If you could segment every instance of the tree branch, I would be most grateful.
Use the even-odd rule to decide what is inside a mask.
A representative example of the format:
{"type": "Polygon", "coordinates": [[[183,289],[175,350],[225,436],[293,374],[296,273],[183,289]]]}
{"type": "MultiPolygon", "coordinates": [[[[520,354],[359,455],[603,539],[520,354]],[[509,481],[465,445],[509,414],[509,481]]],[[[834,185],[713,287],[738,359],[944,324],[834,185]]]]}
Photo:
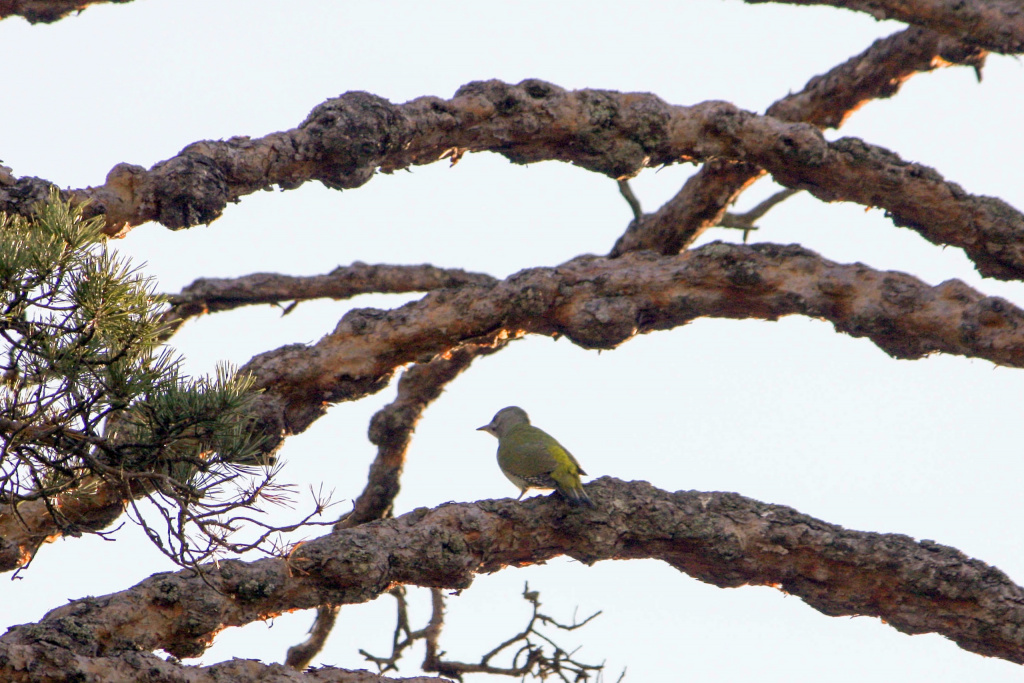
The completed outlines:
{"type": "MultiPolygon", "coordinates": [[[[257,139],[243,138],[195,143],[149,170],[122,164],[112,170],[104,186],[71,192],[78,200],[93,199],[93,211],[104,211],[111,233],[151,219],[176,229],[217,219],[227,202],[275,183],[290,189],[314,179],[336,190],[361,186],[380,168],[384,173],[435,161],[451,147],[498,152],[517,164],[560,159],[615,178],[632,176],[647,166],[718,158],[746,161],[765,168],[783,185],[804,190],[825,201],[843,200],[886,209],[897,225],[913,228],[932,243],[962,247],[984,275],[1010,279],[1024,276],[1024,215],[1000,199],[970,195],[932,169],[904,161],[889,151],[850,137],[828,143],[815,127],[752,114],[725,102],[706,102],[689,107],[669,105],[653,95],[594,90],[568,91],[543,81],[529,80],[513,86],[496,80],[463,85],[452,100],[424,97],[399,106],[367,93],[353,92],[319,105],[298,129],[257,139]]],[[[17,212],[33,194],[32,179],[21,178],[12,186],[0,187],[0,210],[17,212]]]]}
{"type": "Polygon", "coordinates": [[[485,274],[468,272],[461,269],[443,269],[428,264],[416,265],[370,265],[360,262],[355,262],[348,266],[339,266],[326,275],[293,276],[270,273],[257,273],[236,278],[201,278],[186,287],[179,294],[168,296],[172,307],[165,316],[165,320],[175,331],[185,320],[202,314],[230,310],[245,306],[261,304],[275,304],[286,301],[297,302],[321,298],[341,300],[368,293],[400,293],[430,291],[469,284],[486,285],[496,282],[495,278],[485,274]]]}
{"type": "Polygon", "coordinates": [[[874,270],[862,264],[838,265],[800,247],[763,244],[749,246],[714,243],[676,256],[658,257],[644,251],[617,259],[583,256],[554,268],[527,269],[492,287],[471,286],[435,292],[395,310],[355,309],[346,314],[333,332],[311,346],[295,344],[256,356],[241,370],[252,374],[265,392],[260,400],[267,425],[279,425],[283,434],[300,432],[326,411],[328,403],[358,399],[383,388],[396,368],[407,362],[428,360],[467,343],[487,346],[530,333],[556,337],[564,335],[581,347],[611,349],[640,333],[677,327],[700,317],[777,319],[792,313],[828,320],[842,333],[868,338],[893,357],[912,359],[939,352],[985,359],[1000,365],[1024,368],[1024,312],[1002,298],[987,297],[954,279],[933,287],[907,274],[874,270]]]}
{"type": "Polygon", "coordinates": [[[234,659],[205,667],[187,666],[173,660],[166,660],[149,652],[123,652],[109,656],[92,656],[72,653],[63,645],[70,636],[65,634],[60,642],[38,642],[32,645],[0,646],[7,659],[0,667],[5,683],[36,683],[40,681],[102,681],[106,683],[136,683],[140,681],[159,681],[163,683],[314,683],[448,683],[447,679],[425,676],[395,678],[374,674],[368,671],[323,667],[300,673],[281,664],[265,664],[256,660],[234,659]]]}
{"type": "Polygon", "coordinates": [[[765,504],[733,493],[665,492],[643,482],[624,482],[606,477],[587,485],[596,510],[572,509],[556,496],[532,498],[522,502],[506,499],[447,505],[340,531],[301,545],[288,560],[226,561],[199,577],[190,571],[157,574],[120,593],[75,601],[51,611],[39,623],[12,627],[0,640],[0,675],[9,675],[15,651],[25,656],[42,643],[66,648],[68,657],[98,658],[161,648],[179,657],[199,656],[220,630],[324,603],[347,604],[373,600],[394,585],[416,585],[454,589],[467,589],[477,574],[538,563],[564,554],[587,564],[610,559],[659,559],[694,578],[722,587],[768,584],[798,597],[823,614],[876,616],[903,633],[940,633],[971,652],[1024,664],[1024,591],[997,569],[932,541],[917,542],[907,536],[845,530],[783,506],[765,504]]]}
{"type": "MultiPolygon", "coordinates": [[[[767,111],[767,115],[791,122],[805,122],[820,128],[837,128],[855,111],[870,100],[888,98],[896,94],[904,82],[914,75],[952,64],[972,66],[980,73],[985,57],[985,52],[929,30],[912,27],[875,42],[865,51],[821,75],[812,78],[801,91],[778,100],[767,111]]],[[[746,188],[766,172],[755,164],[712,159],[687,181],[679,193],[655,212],[633,221],[611,250],[613,258],[634,250],[651,249],[663,254],[677,253],[698,238],[706,229],[720,225],[726,210],[746,188]]]]}
{"type": "Polygon", "coordinates": [[[370,467],[366,486],[353,505],[353,510],[342,518],[334,528],[348,528],[390,516],[394,500],[400,489],[399,483],[407,450],[417,423],[428,405],[438,398],[446,386],[465,370],[478,357],[491,354],[503,348],[504,344],[483,346],[467,346],[459,348],[444,356],[439,356],[426,363],[415,364],[401,376],[395,400],[376,413],[370,421],[368,439],[378,447],[377,455],[370,467]]]}
{"type": "Polygon", "coordinates": [[[773,2],[800,5],[824,5],[864,12],[879,20],[892,19],[927,28],[959,38],[995,52],[1006,54],[1016,54],[1024,51],[1024,14],[1019,3],[1012,0],[961,0],[954,2],[943,0],[744,0],[752,5],[773,2]]]}

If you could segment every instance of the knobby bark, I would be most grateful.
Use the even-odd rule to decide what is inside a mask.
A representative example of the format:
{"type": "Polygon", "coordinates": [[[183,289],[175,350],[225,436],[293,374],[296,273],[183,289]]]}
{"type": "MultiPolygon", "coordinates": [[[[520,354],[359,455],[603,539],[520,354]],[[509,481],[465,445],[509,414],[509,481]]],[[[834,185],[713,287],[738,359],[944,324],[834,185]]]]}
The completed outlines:
{"type": "MultiPolygon", "coordinates": [[[[104,186],[71,191],[72,196],[93,202],[93,210],[105,213],[110,232],[120,234],[144,221],[153,220],[171,228],[189,227],[217,219],[229,201],[276,184],[289,190],[313,179],[335,189],[357,188],[370,180],[378,169],[387,173],[470,151],[493,151],[521,164],[550,160],[565,161],[614,178],[632,177],[645,167],[714,158],[748,162],[766,169],[781,185],[806,190],[823,201],[847,201],[884,209],[897,225],[913,229],[933,243],[963,248],[983,275],[1007,279],[1024,277],[1024,215],[1000,199],[969,194],[931,168],[905,161],[890,151],[851,137],[828,143],[816,127],[753,114],[726,102],[707,102],[687,107],[670,105],[653,95],[596,90],[569,91],[536,79],[513,85],[494,80],[464,85],[450,101],[426,96],[398,106],[369,93],[351,92],[317,106],[299,128],[262,137],[197,142],[149,170],[123,163],[112,169],[104,186]]],[[[23,178],[0,188],[0,210],[25,214],[51,187],[44,180],[23,178]]]]}
{"type": "Polygon", "coordinates": [[[932,287],[905,273],[874,270],[862,264],[840,265],[796,245],[741,245],[714,243],[674,256],[658,256],[646,251],[614,259],[583,256],[557,267],[526,269],[491,287],[471,286],[437,291],[395,310],[353,309],[343,317],[333,332],[312,345],[294,344],[256,356],[241,369],[254,375],[264,392],[265,418],[288,434],[303,430],[333,402],[358,399],[383,387],[399,364],[429,359],[465,344],[496,344],[528,333],[567,337],[583,348],[611,349],[640,333],[676,328],[700,317],[774,320],[793,313],[827,320],[840,332],[869,339],[893,357],[912,359],[939,352],[985,359],[997,364],[1020,368],[1024,362],[1024,312],[1002,298],[985,296],[955,279],[932,287]]]}
{"type": "Polygon", "coordinates": [[[606,477],[587,485],[596,510],[572,509],[556,496],[449,504],[335,532],[298,547],[287,560],[229,561],[208,568],[203,578],[190,571],[158,574],[121,593],[75,601],[51,611],[35,624],[14,627],[0,639],[0,673],[13,676],[32,648],[60,645],[70,658],[98,661],[161,648],[179,657],[198,657],[222,629],[324,604],[349,604],[370,601],[397,584],[465,590],[478,574],[538,563],[564,554],[586,564],[613,559],[658,559],[693,577],[717,586],[770,585],[796,596],[823,614],[876,616],[903,633],[940,633],[969,651],[1024,663],[1024,591],[997,569],[948,547],[899,535],[846,530],[782,506],[763,503],[732,493],[685,491],[669,493],[642,482],[625,482],[606,477]]]}

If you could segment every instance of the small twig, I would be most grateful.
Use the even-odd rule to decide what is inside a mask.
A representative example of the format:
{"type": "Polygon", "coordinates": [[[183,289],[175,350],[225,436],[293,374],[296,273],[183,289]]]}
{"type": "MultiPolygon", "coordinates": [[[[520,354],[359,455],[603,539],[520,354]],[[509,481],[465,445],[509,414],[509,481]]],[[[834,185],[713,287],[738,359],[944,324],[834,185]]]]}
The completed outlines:
{"type": "Polygon", "coordinates": [[[417,640],[425,640],[426,654],[421,668],[424,672],[437,673],[460,680],[466,673],[486,673],[498,675],[544,679],[550,676],[557,676],[564,681],[585,681],[594,673],[602,673],[604,665],[587,664],[573,658],[577,649],[567,650],[536,628],[538,624],[550,625],[561,630],[570,631],[581,627],[596,617],[600,612],[593,614],[581,622],[564,625],[553,618],[540,612],[539,592],[530,591],[527,583],[522,596],[532,604],[533,612],[525,628],[482,656],[477,663],[450,661],[443,659],[445,653],[440,649],[439,640],[444,624],[445,601],[440,589],[431,589],[432,613],[427,625],[422,629],[413,632],[409,626],[405,590],[401,587],[389,591],[399,601],[395,632],[390,656],[382,657],[372,655],[364,650],[359,651],[366,659],[375,663],[382,674],[398,668],[397,664],[403,653],[417,640]],[[502,667],[490,664],[491,659],[517,645],[509,667],[502,667]]]}
{"type": "Polygon", "coordinates": [[[749,233],[760,229],[753,223],[761,218],[773,207],[801,190],[786,188],[775,193],[745,213],[725,213],[717,227],[743,230],[743,242],[746,243],[749,233]]]}
{"type": "Polygon", "coordinates": [[[625,199],[629,205],[634,216],[634,220],[638,221],[642,218],[643,214],[640,202],[633,192],[627,180],[617,180],[620,193],[625,199]]]}

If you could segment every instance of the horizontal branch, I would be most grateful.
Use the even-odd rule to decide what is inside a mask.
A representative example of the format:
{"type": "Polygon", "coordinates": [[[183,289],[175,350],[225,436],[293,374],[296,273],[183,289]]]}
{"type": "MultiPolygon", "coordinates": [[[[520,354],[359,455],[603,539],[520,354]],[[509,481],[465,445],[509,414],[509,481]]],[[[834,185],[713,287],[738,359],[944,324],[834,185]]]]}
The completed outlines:
{"type": "MultiPolygon", "coordinates": [[[[426,96],[399,106],[365,92],[351,92],[317,106],[299,128],[257,139],[243,137],[195,143],[149,170],[123,163],[112,169],[104,186],[70,191],[78,200],[92,199],[92,210],[105,213],[110,233],[120,233],[149,219],[175,229],[206,223],[218,218],[228,202],[276,183],[287,190],[313,179],[337,190],[362,186],[379,170],[390,172],[468,151],[494,151],[521,165],[550,159],[564,161],[616,178],[633,176],[646,166],[716,158],[750,162],[767,170],[783,185],[807,191],[825,201],[848,201],[885,209],[897,225],[910,227],[932,242],[963,248],[984,275],[1009,279],[1024,277],[1024,215],[1000,199],[971,195],[930,168],[905,161],[889,151],[850,137],[829,143],[815,127],[746,112],[726,102],[706,102],[692,106],[672,106],[650,94],[592,90],[568,91],[544,81],[528,80],[515,86],[495,80],[464,85],[450,101],[426,96]]],[[[51,188],[47,182],[23,177],[0,188],[0,210],[22,214],[51,188]]]]}
{"type": "Polygon", "coordinates": [[[564,554],[589,565],[602,560],[656,558],[702,581],[721,587],[768,584],[798,597],[823,614],[875,616],[904,633],[939,633],[973,652],[1024,664],[1024,590],[995,568],[948,547],[899,535],[850,531],[781,506],[762,503],[733,493],[665,492],[643,482],[623,482],[607,476],[587,486],[596,510],[572,509],[556,496],[532,498],[522,502],[506,499],[444,505],[336,532],[299,546],[287,560],[223,561],[200,578],[190,571],[157,574],[120,593],[74,601],[49,612],[39,623],[12,627],[0,640],[0,677],[10,669],[12,648],[31,648],[41,643],[58,644],[78,657],[112,657],[124,652],[163,649],[179,657],[200,656],[220,630],[327,603],[350,604],[371,601],[397,584],[456,589],[468,588],[476,575],[543,562],[564,554]]]}
{"type": "Polygon", "coordinates": [[[771,2],[800,5],[824,5],[864,12],[879,20],[891,19],[927,28],[962,39],[995,52],[1006,54],[1016,54],[1024,52],[1024,12],[1018,0],[774,0],[744,0],[751,4],[771,2]]]}
{"type": "Polygon", "coordinates": [[[715,243],[677,255],[662,257],[643,251],[615,259],[584,256],[554,268],[526,269],[495,285],[442,290],[391,311],[364,308],[348,311],[333,332],[312,345],[291,345],[256,356],[240,371],[251,373],[265,392],[261,400],[266,419],[284,434],[300,432],[326,411],[328,403],[358,399],[384,387],[397,367],[413,361],[420,362],[468,344],[489,345],[529,333],[567,337],[584,348],[611,349],[640,333],[677,327],[701,317],[772,320],[796,314],[830,321],[838,331],[868,339],[895,358],[915,359],[937,352],[985,359],[1000,365],[1024,368],[1024,312],[1004,299],[986,296],[953,279],[933,287],[905,273],[874,270],[862,264],[840,265],[798,246],[759,244],[750,246],[715,243]]]}
{"type": "Polygon", "coordinates": [[[173,309],[164,318],[175,326],[191,317],[206,313],[230,310],[248,305],[273,304],[287,301],[296,302],[322,298],[341,300],[368,293],[394,293],[423,292],[469,284],[486,285],[497,281],[492,276],[455,269],[444,269],[429,265],[370,265],[360,262],[355,262],[348,266],[340,266],[326,275],[293,276],[270,273],[257,273],[235,278],[205,278],[196,280],[178,294],[168,296],[173,309]]]}
{"type": "MultiPolygon", "coordinates": [[[[850,115],[868,101],[892,97],[908,79],[917,74],[954,64],[974,67],[980,73],[986,53],[947,36],[924,29],[912,27],[876,41],[864,51],[825,73],[811,79],[801,91],[787,95],[770,106],[766,114],[785,121],[808,123],[822,129],[840,127],[850,115]]],[[[673,254],[688,246],[707,229],[720,225],[727,208],[739,195],[766,171],[754,164],[712,159],[706,162],[697,173],[687,180],[680,192],[656,211],[633,221],[614,246],[611,255],[618,256],[629,251],[651,249],[663,254],[673,254]]]]}

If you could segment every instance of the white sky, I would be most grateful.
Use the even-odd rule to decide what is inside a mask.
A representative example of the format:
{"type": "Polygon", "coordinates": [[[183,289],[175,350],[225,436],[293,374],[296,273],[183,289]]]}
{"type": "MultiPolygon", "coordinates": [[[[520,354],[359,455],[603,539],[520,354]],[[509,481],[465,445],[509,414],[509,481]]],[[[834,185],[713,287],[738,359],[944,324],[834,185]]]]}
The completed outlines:
{"type": "MultiPolygon", "coordinates": [[[[565,86],[650,91],[678,105],[719,98],[756,111],[902,26],[839,10],[744,4],[738,1],[517,3],[137,0],[131,4],[98,6],[50,26],[0,21],[5,101],[0,110],[0,159],[18,175],[37,175],[68,187],[99,184],[118,161],[150,166],[196,140],[268,133],[297,126],[313,106],[347,90],[366,90],[398,102],[422,95],[449,96],[468,80],[541,78],[565,86]]],[[[516,494],[495,465],[493,438],[473,430],[505,405],[519,404],[574,452],[591,474],[647,480],[664,489],[731,490],[856,529],[901,533],[952,545],[1024,582],[1024,545],[1019,538],[1022,425],[1018,410],[1024,375],[986,362],[939,356],[917,362],[893,361],[869,342],[835,334],[828,323],[793,317],[778,323],[705,320],[633,340],[602,355],[544,338],[528,339],[476,364],[425,413],[410,453],[397,510],[516,494]]],[[[140,227],[114,246],[147,265],[163,291],[174,292],[195,279],[263,271],[314,275],[351,262],[430,263],[505,276],[522,268],[556,264],[581,253],[606,253],[631,217],[612,180],[555,162],[522,167],[482,154],[376,179],[344,194],[310,183],[299,190],[248,195],[211,226],[173,233],[153,224],[140,227]]],[[[717,589],[653,561],[584,565],[562,560],[484,577],[451,601],[443,646],[453,658],[477,656],[520,627],[529,611],[518,595],[527,579],[553,617],[604,610],[600,619],[562,642],[584,644],[580,659],[608,662],[608,681],[628,666],[627,680],[775,681],[1020,680],[1018,666],[968,653],[936,635],[908,637],[872,618],[829,618],[772,588],[717,589]]],[[[991,56],[981,86],[970,69],[956,68],[914,77],[895,100],[869,103],[842,130],[934,167],[972,192],[996,196],[1024,208],[1024,188],[1014,162],[1024,155],[1018,120],[1024,105],[1024,67],[1015,59],[991,56]]],[[[1022,285],[981,281],[958,249],[940,249],[861,206],[823,203],[801,194],[763,218],[756,240],[803,244],[830,259],[910,272],[933,284],[954,277],[1024,305],[1022,285]]],[[[33,621],[67,600],[119,590],[171,565],[128,524],[113,542],[75,538],[46,548],[18,582],[0,582],[0,626],[33,621]]],[[[287,343],[316,341],[352,306],[392,307],[409,296],[304,304],[284,319],[270,306],[220,314],[190,323],[173,341],[197,374],[287,343]]],[[[341,405],[285,447],[283,479],[334,489],[341,513],[362,488],[374,450],[364,437],[368,418],[394,395],[390,390],[358,403],[341,405]]],[[[362,668],[358,647],[385,654],[392,627],[393,603],[388,596],[370,605],[346,607],[319,663],[362,668]]],[[[312,614],[302,613],[223,633],[201,662],[244,656],[280,662],[287,647],[304,638],[312,614]]],[[[644,173],[632,185],[648,211],[670,197],[694,169],[682,166],[644,173]]],[[[742,211],[775,189],[764,180],[740,201],[742,211]]],[[[417,649],[399,675],[414,675],[423,652],[417,649]]],[[[425,619],[426,595],[417,596],[413,616],[425,619]]],[[[705,239],[738,239],[732,232],[715,231],[705,239]]]]}

